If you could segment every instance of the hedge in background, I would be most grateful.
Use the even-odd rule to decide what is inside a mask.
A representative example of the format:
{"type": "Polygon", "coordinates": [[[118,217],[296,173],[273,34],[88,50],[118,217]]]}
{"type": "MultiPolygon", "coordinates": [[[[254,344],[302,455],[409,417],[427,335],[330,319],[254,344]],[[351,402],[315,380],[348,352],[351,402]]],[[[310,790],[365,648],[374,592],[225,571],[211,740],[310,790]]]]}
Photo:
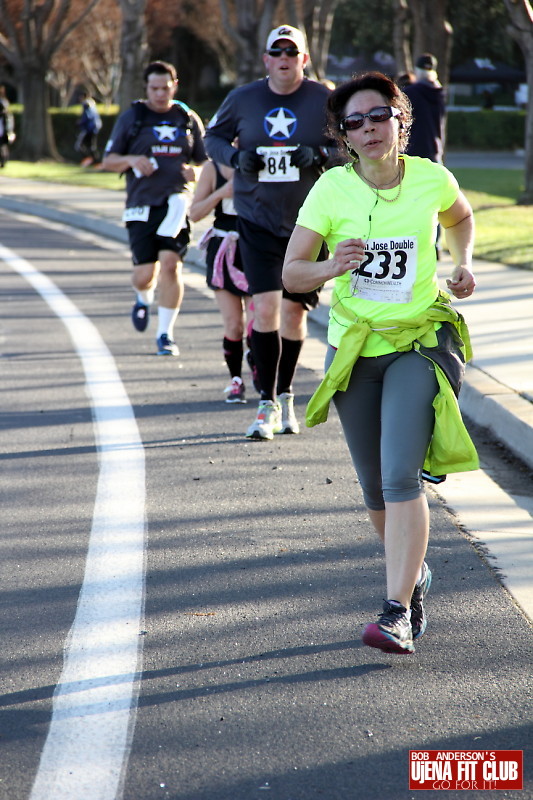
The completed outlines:
{"type": "Polygon", "coordinates": [[[449,112],[447,116],[447,147],[457,149],[490,150],[512,150],[516,148],[523,148],[525,144],[525,125],[526,113],[520,110],[512,111],[481,110],[475,112],[457,111],[449,112]]]}
{"type": "MultiPolygon", "coordinates": [[[[449,112],[447,116],[447,147],[454,149],[493,150],[511,150],[524,147],[526,113],[520,110],[512,111],[480,110],[475,112],[459,111],[449,112]]],[[[67,109],[51,109],[51,116],[57,148],[61,156],[66,160],[76,163],[82,158],[73,148],[79,130],[76,124],[82,109],[78,106],[67,109]]],[[[98,137],[98,145],[101,152],[108,139],[117,116],[117,108],[99,107],[103,125],[98,137]]],[[[215,110],[197,105],[196,109],[206,122],[215,110]]],[[[20,109],[14,108],[16,130],[20,129],[20,109]]],[[[16,145],[13,151],[13,157],[17,158],[16,145]]]]}
{"type": "MultiPolygon", "coordinates": [[[[56,146],[61,157],[67,161],[77,163],[81,161],[82,156],[74,150],[74,145],[80,130],[77,123],[81,115],[81,106],[74,106],[67,109],[50,109],[50,111],[56,146]]],[[[102,120],[102,128],[98,135],[98,148],[101,154],[111,132],[118,113],[117,107],[106,108],[102,106],[97,106],[102,120]]],[[[20,108],[12,107],[15,123],[15,131],[20,130],[22,112],[20,108]]],[[[11,152],[14,159],[18,158],[16,142],[11,152]]]]}

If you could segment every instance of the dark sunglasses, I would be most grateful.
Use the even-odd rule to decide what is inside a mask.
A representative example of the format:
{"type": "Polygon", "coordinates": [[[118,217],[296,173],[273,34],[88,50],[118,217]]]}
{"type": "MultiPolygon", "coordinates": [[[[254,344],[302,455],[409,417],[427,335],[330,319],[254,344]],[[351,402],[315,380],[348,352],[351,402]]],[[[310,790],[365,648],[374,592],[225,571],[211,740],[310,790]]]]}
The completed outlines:
{"type": "Polygon", "coordinates": [[[341,120],[340,125],[340,129],[346,131],[355,130],[363,126],[365,117],[374,123],[384,122],[393,117],[399,116],[401,112],[398,108],[389,106],[382,107],[375,107],[365,114],[356,112],[341,120]]]}
{"type": "Polygon", "coordinates": [[[293,58],[299,56],[300,52],[296,46],[290,46],[286,47],[274,47],[267,50],[268,55],[275,58],[280,57],[284,52],[289,57],[293,58]]]}

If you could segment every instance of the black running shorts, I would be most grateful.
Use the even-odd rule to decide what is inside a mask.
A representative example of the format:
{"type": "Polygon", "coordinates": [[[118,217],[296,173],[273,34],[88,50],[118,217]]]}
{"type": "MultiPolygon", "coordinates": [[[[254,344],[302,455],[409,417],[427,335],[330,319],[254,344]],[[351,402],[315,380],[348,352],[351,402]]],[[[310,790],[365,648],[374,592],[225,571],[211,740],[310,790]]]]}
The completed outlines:
{"type": "Polygon", "coordinates": [[[136,265],[154,263],[159,260],[159,253],[164,250],[175,252],[182,258],[186,255],[190,238],[190,228],[188,220],[185,228],[181,230],[175,238],[160,236],[156,231],[168,212],[168,204],[161,206],[154,206],[150,208],[149,218],[146,222],[138,221],[131,221],[126,223],[133,264],[136,265]]]}
{"type": "Polygon", "coordinates": [[[284,260],[289,238],[276,236],[265,229],[245,219],[237,217],[237,227],[239,234],[239,248],[244,270],[249,286],[250,294],[260,294],[265,292],[282,290],[283,297],[301,304],[305,310],[317,307],[319,300],[319,290],[299,294],[289,293],[282,284],[282,272],[284,260]]]}
{"type": "MultiPolygon", "coordinates": [[[[229,273],[225,259],[223,265],[223,287],[218,286],[213,284],[214,261],[223,239],[215,236],[208,240],[206,252],[206,281],[208,286],[215,291],[221,288],[238,297],[245,297],[249,296],[248,292],[241,291],[234,283],[229,273]]],[[[237,243],[234,264],[235,268],[242,272],[243,271],[239,247],[237,243]]]]}

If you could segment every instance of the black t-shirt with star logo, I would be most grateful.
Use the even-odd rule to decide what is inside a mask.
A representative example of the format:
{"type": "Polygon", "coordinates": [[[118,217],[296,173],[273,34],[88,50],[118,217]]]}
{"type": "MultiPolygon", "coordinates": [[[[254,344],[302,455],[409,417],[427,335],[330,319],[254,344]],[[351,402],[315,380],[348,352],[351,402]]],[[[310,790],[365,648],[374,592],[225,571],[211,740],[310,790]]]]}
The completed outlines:
{"type": "Polygon", "coordinates": [[[295,148],[300,145],[318,147],[331,147],[332,143],[325,135],[326,105],[329,89],[320,83],[305,78],[299,88],[291,94],[281,95],[271,91],[266,78],[237,88],[230,92],[207,127],[205,142],[208,154],[215,161],[228,165],[235,151],[230,144],[238,137],[238,150],[258,150],[265,158],[270,176],[268,180],[249,181],[236,171],[234,178],[234,203],[238,215],[279,236],[291,236],[300,206],[323,170],[316,166],[302,169],[296,175],[290,167],[290,152],[286,157],[276,158],[274,148],[295,148]],[[273,148],[266,151],[261,151],[262,147],[273,148]]]}
{"type": "Polygon", "coordinates": [[[174,102],[170,110],[163,113],[155,112],[146,107],[142,116],[142,121],[134,136],[130,135],[136,128],[136,113],[133,107],[124,112],[119,116],[105,149],[105,153],[132,154],[140,154],[156,159],[158,167],[151,176],[137,178],[131,169],[126,172],[126,184],[127,194],[126,207],[153,206],[163,205],[171,194],[182,192],[186,185],[181,170],[183,163],[202,164],[207,158],[203,142],[204,129],[201,121],[197,114],[189,109],[185,110],[179,102],[174,102]]]}

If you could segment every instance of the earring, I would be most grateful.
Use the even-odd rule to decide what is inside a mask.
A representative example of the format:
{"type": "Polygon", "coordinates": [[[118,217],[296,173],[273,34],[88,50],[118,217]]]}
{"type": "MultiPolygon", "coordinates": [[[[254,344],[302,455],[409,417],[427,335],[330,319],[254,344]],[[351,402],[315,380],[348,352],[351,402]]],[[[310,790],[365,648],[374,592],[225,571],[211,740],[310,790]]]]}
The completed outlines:
{"type": "Polygon", "coordinates": [[[357,153],[347,139],[346,141],[345,139],[345,145],[349,156],[352,160],[355,163],[359,161],[359,157],[357,153]]]}

